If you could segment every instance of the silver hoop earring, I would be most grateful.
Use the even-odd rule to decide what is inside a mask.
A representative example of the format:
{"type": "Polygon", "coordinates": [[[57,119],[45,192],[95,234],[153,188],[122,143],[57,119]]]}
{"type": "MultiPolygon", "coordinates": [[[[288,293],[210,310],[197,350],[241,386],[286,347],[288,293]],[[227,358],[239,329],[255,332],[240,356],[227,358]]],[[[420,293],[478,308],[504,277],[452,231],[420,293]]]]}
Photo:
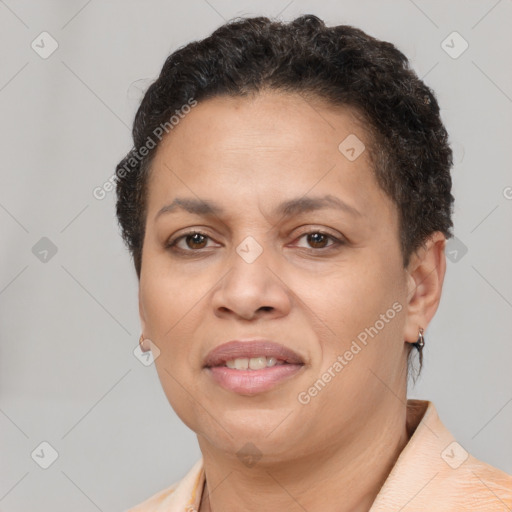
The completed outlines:
{"type": "Polygon", "coordinates": [[[419,330],[419,335],[418,339],[413,345],[421,352],[425,344],[424,336],[423,335],[424,329],[420,327],[419,330]]]}

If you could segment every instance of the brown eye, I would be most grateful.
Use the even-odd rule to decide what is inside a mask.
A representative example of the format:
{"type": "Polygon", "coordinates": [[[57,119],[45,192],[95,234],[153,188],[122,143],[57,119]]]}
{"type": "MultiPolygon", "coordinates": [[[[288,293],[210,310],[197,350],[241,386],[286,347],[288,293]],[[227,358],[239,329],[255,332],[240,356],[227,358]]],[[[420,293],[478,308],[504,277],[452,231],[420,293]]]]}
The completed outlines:
{"type": "Polygon", "coordinates": [[[323,233],[317,232],[306,234],[308,242],[313,248],[323,248],[325,247],[329,237],[323,233]]]}
{"type": "Polygon", "coordinates": [[[188,235],[184,236],[187,246],[192,249],[199,249],[204,247],[205,246],[201,244],[204,244],[207,238],[208,237],[200,233],[196,233],[188,235]],[[197,247],[200,245],[202,247],[197,247]]]}
{"type": "Polygon", "coordinates": [[[300,245],[298,246],[302,248],[308,250],[313,250],[317,249],[318,251],[330,249],[343,244],[343,241],[326,232],[317,230],[304,233],[300,236],[298,240],[305,239],[308,246],[300,245]]]}
{"type": "Polygon", "coordinates": [[[201,249],[205,249],[209,240],[211,240],[209,236],[204,233],[197,231],[190,231],[190,232],[180,236],[168,242],[166,246],[167,249],[183,253],[199,253],[201,249]]]}

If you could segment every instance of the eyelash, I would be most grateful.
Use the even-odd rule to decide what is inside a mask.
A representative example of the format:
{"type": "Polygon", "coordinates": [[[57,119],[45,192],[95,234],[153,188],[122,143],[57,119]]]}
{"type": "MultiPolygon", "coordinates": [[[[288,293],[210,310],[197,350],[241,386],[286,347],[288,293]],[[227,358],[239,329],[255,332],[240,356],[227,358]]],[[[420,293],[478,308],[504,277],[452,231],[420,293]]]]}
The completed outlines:
{"type": "MultiPolygon", "coordinates": [[[[191,255],[199,253],[207,249],[206,248],[198,249],[182,249],[177,247],[177,243],[181,240],[194,235],[200,235],[208,239],[212,239],[209,235],[199,230],[192,230],[170,241],[166,245],[166,249],[167,249],[184,254],[188,253],[191,255]]],[[[345,244],[346,242],[335,237],[331,234],[325,231],[319,229],[315,229],[303,233],[299,235],[298,240],[308,235],[315,234],[320,234],[330,239],[334,242],[327,247],[319,248],[301,248],[306,251],[314,253],[325,252],[329,251],[334,248],[345,244]]]]}

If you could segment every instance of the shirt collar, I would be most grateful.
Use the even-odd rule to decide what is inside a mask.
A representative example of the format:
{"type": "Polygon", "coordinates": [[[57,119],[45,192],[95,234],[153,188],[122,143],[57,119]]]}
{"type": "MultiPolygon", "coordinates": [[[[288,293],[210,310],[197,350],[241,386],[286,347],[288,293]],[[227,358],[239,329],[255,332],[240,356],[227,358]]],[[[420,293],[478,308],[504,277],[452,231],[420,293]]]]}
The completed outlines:
{"type": "MultiPolygon", "coordinates": [[[[381,488],[369,512],[387,512],[391,510],[399,510],[403,512],[423,510],[451,510],[455,499],[465,500],[465,492],[471,489],[475,500],[482,495],[482,504],[486,510],[498,510],[489,506],[502,506],[504,501],[499,498],[508,494],[509,476],[499,470],[477,460],[465,451],[440,420],[434,405],[431,401],[408,399],[407,404],[406,427],[410,438],[381,488]]],[[[197,512],[204,489],[205,477],[202,456],[182,480],[168,492],[151,512],[197,512]]]]}

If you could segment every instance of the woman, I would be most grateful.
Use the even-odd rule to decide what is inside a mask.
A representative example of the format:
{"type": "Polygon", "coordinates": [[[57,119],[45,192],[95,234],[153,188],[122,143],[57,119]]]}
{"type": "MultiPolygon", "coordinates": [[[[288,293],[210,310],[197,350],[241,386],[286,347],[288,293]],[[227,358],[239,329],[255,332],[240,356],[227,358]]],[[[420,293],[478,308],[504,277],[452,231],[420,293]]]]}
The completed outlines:
{"type": "Polygon", "coordinates": [[[446,266],[444,247],[452,233],[451,152],[434,93],[409,69],[407,58],[390,43],[379,41],[350,26],[329,27],[310,14],[285,24],[260,17],[236,20],[219,28],[210,37],[183,47],[170,56],[142,101],[134,122],[134,149],[117,165],[117,215],[138,276],[142,351],[151,350],[162,385],[173,410],[197,435],[202,457],[181,481],[151,497],[131,511],[344,511],[503,510],[512,507],[512,477],[470,456],[442,424],[431,401],[407,400],[407,377],[414,349],[421,357],[426,330],[439,305],[446,266]]]}

